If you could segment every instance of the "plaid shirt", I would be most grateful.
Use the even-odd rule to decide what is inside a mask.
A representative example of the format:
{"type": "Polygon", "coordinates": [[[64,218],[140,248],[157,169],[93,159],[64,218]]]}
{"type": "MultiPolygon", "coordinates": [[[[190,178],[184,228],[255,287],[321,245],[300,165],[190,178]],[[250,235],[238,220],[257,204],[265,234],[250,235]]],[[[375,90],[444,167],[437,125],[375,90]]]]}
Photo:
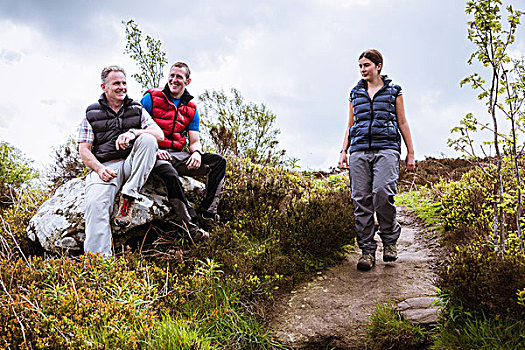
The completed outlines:
{"type": "MultiPolygon", "coordinates": [[[[84,117],[81,122],[78,128],[78,132],[77,143],[93,143],[94,139],[94,134],[91,126],[86,117],[84,117]]],[[[152,125],[154,121],[148,112],[148,111],[142,108],[141,119],[141,129],[145,129],[152,125]]],[[[118,112],[121,113],[122,109],[118,112]]]]}

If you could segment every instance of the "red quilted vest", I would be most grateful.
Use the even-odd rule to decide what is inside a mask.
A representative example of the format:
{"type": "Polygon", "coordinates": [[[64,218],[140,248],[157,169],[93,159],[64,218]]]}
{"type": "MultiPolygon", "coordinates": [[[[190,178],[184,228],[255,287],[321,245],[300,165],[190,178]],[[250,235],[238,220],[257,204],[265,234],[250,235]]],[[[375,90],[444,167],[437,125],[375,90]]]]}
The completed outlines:
{"type": "Polygon", "coordinates": [[[196,105],[190,101],[193,97],[185,90],[178,107],[167,97],[166,93],[170,94],[167,87],[163,90],[159,88],[146,90],[146,93],[150,93],[152,98],[152,111],[151,116],[160,127],[165,135],[165,139],[159,143],[159,148],[170,148],[180,152],[186,144],[186,137],[182,134],[195,115],[196,109],[196,105]]]}

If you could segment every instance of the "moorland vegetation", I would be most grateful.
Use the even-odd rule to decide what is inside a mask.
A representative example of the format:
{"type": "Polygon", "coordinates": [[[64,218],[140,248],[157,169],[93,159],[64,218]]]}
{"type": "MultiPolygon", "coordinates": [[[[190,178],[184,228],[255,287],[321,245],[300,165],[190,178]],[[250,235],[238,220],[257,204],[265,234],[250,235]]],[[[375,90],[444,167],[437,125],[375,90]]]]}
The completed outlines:
{"type": "MultiPolygon", "coordinates": [[[[260,349],[287,348],[275,340],[265,325],[268,311],[277,296],[341,260],[354,241],[353,216],[348,179],[345,175],[294,171],[296,162],[277,149],[277,131],[272,127],[275,116],[263,106],[244,102],[236,90],[232,99],[222,92],[209,92],[201,98],[209,102],[208,114],[209,148],[222,150],[229,155],[226,183],[220,208],[222,223],[207,242],[195,245],[180,227],[159,221],[143,229],[148,239],[129,242],[109,259],[51,255],[27,239],[25,232],[29,220],[44,201],[67,179],[85,174],[71,141],[56,150],[57,161],[43,186],[42,177],[16,148],[0,142],[0,349],[260,349]],[[247,128],[254,134],[261,130],[271,137],[261,144],[240,141],[247,138],[239,132],[247,128]]],[[[480,91],[479,99],[486,101],[489,123],[481,123],[469,113],[454,130],[457,136],[449,144],[465,154],[463,159],[427,159],[419,162],[415,172],[401,175],[399,203],[408,206],[440,236],[439,243],[445,248],[446,256],[440,266],[436,283],[441,301],[440,321],[436,327],[426,329],[407,323],[391,305],[380,305],[370,320],[369,348],[394,349],[424,348],[443,349],[522,349],[525,345],[525,258],[521,229],[523,225],[521,202],[524,166],[521,139],[524,128],[525,77],[522,59],[512,59],[508,53],[521,13],[508,7],[506,23],[502,18],[500,0],[467,1],[466,13],[473,17],[469,25],[469,38],[479,48],[468,63],[478,60],[487,69],[488,79],[474,73],[463,82],[480,91]],[[471,135],[480,129],[492,131],[494,137],[477,148],[471,135]]],[[[126,23],[130,53],[140,43],[140,29],[131,21],[126,23]]],[[[147,37],[152,61],[163,64],[159,42],[147,37]]]]}

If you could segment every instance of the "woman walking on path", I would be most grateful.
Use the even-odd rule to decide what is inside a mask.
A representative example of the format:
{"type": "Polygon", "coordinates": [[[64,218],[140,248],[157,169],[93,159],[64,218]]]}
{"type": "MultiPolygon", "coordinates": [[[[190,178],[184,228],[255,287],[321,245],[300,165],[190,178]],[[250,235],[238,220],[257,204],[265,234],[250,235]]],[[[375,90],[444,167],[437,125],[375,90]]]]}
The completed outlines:
{"type": "Polygon", "coordinates": [[[375,253],[378,245],[374,238],[374,212],[379,224],[379,235],[383,243],[383,261],[390,262],[397,260],[396,244],[401,231],[401,226],[396,220],[396,210],[394,202],[399,174],[401,143],[401,134],[407,149],[406,165],[407,171],[415,168],[414,152],[410,130],[406,119],[401,88],[385,75],[380,75],[383,64],[383,58],[379,51],[371,49],[363,52],[359,58],[359,66],[362,78],[351,91],[349,101],[349,119],[338,164],[340,168],[349,168],[352,196],[355,209],[355,219],[357,242],[362,254],[356,267],[361,270],[370,270],[375,264],[375,253]]]}

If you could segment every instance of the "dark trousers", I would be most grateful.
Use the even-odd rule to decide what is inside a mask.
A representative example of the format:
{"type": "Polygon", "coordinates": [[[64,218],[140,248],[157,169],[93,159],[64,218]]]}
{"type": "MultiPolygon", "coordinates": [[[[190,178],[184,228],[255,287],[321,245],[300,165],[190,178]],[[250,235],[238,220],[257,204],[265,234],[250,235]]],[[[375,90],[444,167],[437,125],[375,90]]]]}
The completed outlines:
{"type": "Polygon", "coordinates": [[[182,176],[193,176],[206,175],[206,194],[204,199],[199,206],[199,211],[205,211],[213,213],[217,213],[219,197],[224,181],[226,170],[226,161],[221,155],[210,153],[204,153],[201,157],[201,168],[190,171],[185,164],[190,155],[188,152],[176,152],[168,151],[172,157],[172,161],[161,160],[157,160],[153,172],[160,176],[167,186],[168,198],[171,203],[173,199],[177,199],[183,202],[189,212],[191,217],[195,217],[195,211],[191,208],[185,195],[183,187],[179,177],[182,176]]]}

